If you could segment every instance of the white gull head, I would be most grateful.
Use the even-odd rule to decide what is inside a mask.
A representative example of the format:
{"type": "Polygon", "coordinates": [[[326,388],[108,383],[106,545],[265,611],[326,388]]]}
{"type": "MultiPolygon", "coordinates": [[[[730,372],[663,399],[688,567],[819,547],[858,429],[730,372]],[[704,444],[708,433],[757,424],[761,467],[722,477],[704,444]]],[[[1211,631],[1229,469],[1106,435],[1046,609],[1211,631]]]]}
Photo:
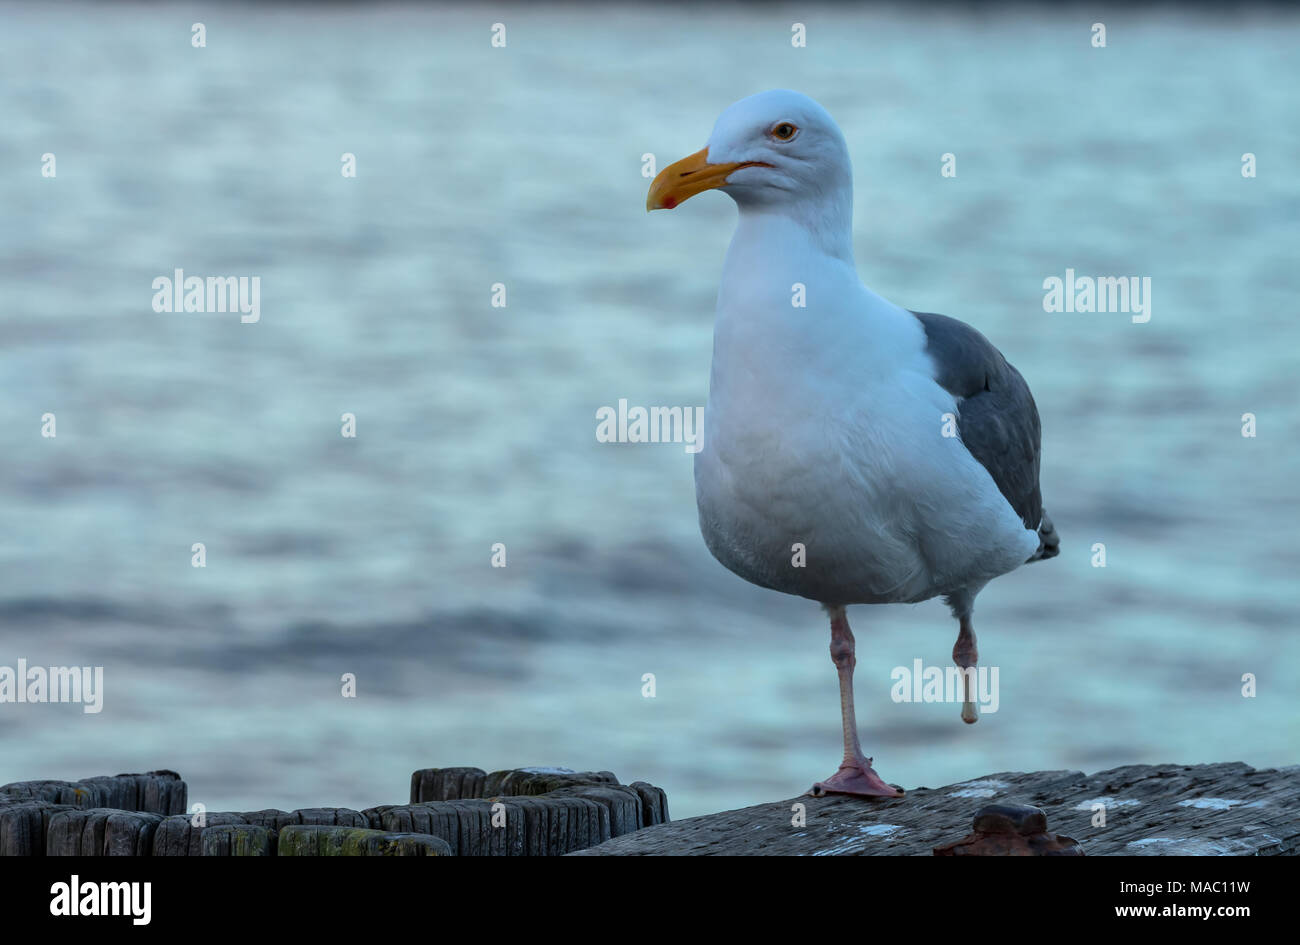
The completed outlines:
{"type": "Polygon", "coordinates": [[[780,214],[800,224],[835,256],[851,239],[852,213],[852,171],[847,145],[839,127],[822,106],[802,93],[786,90],[770,90],[742,99],[726,109],[718,119],[704,149],[665,168],[653,181],[647,199],[647,210],[672,209],[689,198],[710,189],[720,189],[735,200],[743,214],[780,214]]]}
{"type": "Polygon", "coordinates": [[[803,94],[786,90],[770,90],[743,99],[726,109],[716,122],[706,148],[710,163],[756,162],[732,174],[721,189],[743,207],[803,203],[826,195],[852,204],[852,171],[847,145],[839,127],[821,105],[803,94]]]}

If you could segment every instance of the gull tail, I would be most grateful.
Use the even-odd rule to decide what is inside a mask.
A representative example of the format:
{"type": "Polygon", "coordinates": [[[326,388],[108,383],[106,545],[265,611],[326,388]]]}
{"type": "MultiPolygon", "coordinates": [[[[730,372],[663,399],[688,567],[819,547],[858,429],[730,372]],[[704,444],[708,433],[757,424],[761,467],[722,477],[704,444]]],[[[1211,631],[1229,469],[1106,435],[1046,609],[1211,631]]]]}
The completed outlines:
{"type": "Polygon", "coordinates": [[[1059,554],[1060,546],[1060,539],[1051,520],[1044,509],[1038,529],[1040,545],[1035,554],[1028,559],[1027,563],[1054,557],[1059,554]]]}

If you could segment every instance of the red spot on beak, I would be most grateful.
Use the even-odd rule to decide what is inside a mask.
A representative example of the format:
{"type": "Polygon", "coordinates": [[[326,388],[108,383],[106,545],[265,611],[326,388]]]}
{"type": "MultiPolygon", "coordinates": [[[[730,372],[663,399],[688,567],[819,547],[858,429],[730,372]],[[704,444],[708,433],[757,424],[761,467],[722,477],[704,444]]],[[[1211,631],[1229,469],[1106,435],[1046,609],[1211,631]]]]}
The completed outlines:
{"type": "Polygon", "coordinates": [[[673,209],[679,204],[676,198],[669,196],[663,200],[662,205],[664,209],[673,209]]]}

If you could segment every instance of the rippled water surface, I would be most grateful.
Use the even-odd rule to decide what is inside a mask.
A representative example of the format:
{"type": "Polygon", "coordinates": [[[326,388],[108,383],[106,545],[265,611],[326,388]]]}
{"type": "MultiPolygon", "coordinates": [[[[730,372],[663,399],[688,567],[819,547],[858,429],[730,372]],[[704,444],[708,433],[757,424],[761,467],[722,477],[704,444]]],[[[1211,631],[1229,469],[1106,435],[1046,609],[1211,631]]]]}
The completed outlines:
{"type": "Polygon", "coordinates": [[[0,663],[104,665],[105,709],[0,704],[0,781],[175,767],[210,810],[400,802],[412,768],[453,764],[600,768],[665,786],[675,817],[791,796],[834,770],[841,737],[827,627],[817,606],[749,586],[710,559],[696,528],[690,456],[680,446],[598,444],[594,412],[603,404],[702,405],[706,396],[714,295],[735,208],[718,193],[647,218],[642,154],[666,163],[701,147],[724,106],[763,87],[794,87],[820,100],[843,126],[855,164],[857,255],[864,281],[899,304],[970,320],[998,344],[1032,384],[1044,421],[1043,495],[1063,537],[1062,557],[1000,578],[979,598],[980,660],[1000,668],[1000,711],[965,727],[955,705],[892,703],[889,670],[916,660],[947,666],[955,631],[941,603],[851,610],[859,641],[858,708],[866,746],[889,781],[934,785],[1008,769],[1099,768],[1138,761],[1298,763],[1300,656],[1294,616],[1298,505],[1296,385],[1300,122],[1296,18],[1061,11],[978,14],[806,6],[750,11],[660,8],[215,7],[3,4],[0,160],[0,663]],[[174,271],[260,276],[262,318],[153,312],[152,279],[174,271]],[[1150,276],[1153,318],[1043,312],[1042,281],[1069,268],[1081,274],[1150,276]],[[359,698],[339,697],[341,674],[357,674],[359,698]],[[1089,25],[1107,23],[1108,47],[1091,48],[1089,25]],[[489,567],[492,543],[506,543],[508,568],[489,567]],[[491,22],[507,23],[507,47],[489,45],[491,22]],[[807,24],[808,48],[791,48],[793,21],[807,24]],[[190,46],[190,23],[206,23],[207,48],[190,46]],[[357,415],[357,438],[339,436],[341,413],[357,415]],[[207,568],[190,567],[192,543],[206,543],[207,568]],[[1257,154],[1258,177],[1241,177],[1242,153],[1257,154]],[[938,174],[944,152],[957,155],[957,178],[938,174]],[[358,177],[340,176],[342,153],[356,154],[358,177]],[[1242,674],[1257,674],[1258,697],[1241,697],[1242,674]],[[57,178],[40,176],[42,154],[56,154],[57,178]],[[507,307],[490,306],[492,284],[507,285],[507,307]],[[44,413],[57,415],[57,437],[39,435],[44,413]],[[1257,415],[1258,437],[1240,435],[1246,412],[1257,415]]]}

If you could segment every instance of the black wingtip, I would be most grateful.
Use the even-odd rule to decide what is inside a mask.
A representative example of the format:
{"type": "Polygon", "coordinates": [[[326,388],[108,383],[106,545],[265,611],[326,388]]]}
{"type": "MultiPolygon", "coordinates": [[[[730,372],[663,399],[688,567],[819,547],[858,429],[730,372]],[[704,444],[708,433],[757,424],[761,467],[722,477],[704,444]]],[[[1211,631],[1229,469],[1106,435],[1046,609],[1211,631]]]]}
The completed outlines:
{"type": "Polygon", "coordinates": [[[1029,560],[1030,562],[1052,558],[1058,556],[1060,551],[1060,539],[1050,518],[1044,509],[1038,529],[1040,543],[1038,551],[1029,560]]]}

